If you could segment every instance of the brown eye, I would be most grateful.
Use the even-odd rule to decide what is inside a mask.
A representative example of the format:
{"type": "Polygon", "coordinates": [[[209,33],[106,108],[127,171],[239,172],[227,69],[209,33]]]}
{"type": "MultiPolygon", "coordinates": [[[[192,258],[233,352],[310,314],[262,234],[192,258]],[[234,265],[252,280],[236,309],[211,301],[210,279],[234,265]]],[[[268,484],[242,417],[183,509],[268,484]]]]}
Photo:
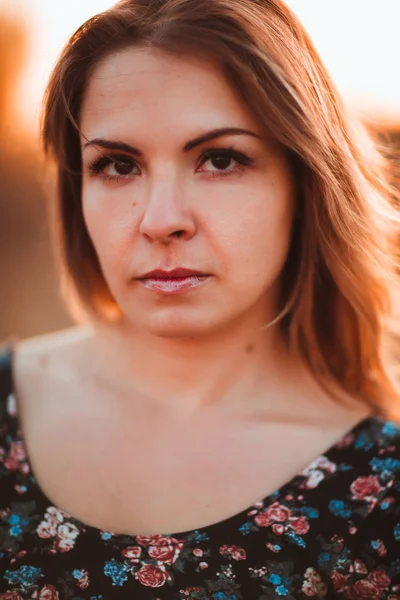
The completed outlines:
{"type": "Polygon", "coordinates": [[[120,156],[104,156],[97,159],[92,163],[89,163],[88,168],[89,172],[94,176],[99,176],[107,180],[116,180],[119,178],[127,178],[138,173],[133,171],[135,167],[137,167],[135,160],[127,156],[122,155],[120,156]]]}
{"type": "Polygon", "coordinates": [[[114,162],[114,168],[115,172],[119,175],[128,175],[130,174],[132,170],[134,165],[133,165],[132,161],[127,160],[125,161],[120,161],[120,160],[114,162]]]}
{"type": "Polygon", "coordinates": [[[201,164],[202,168],[202,172],[208,172],[217,175],[234,174],[243,169],[243,168],[252,164],[252,160],[248,157],[241,153],[230,149],[210,149],[203,154],[201,164]],[[208,164],[208,168],[204,170],[204,166],[208,164]]]}
{"type": "Polygon", "coordinates": [[[215,156],[210,158],[210,160],[214,167],[219,170],[219,168],[223,170],[228,168],[229,167],[232,160],[232,157],[228,156],[215,156]]]}

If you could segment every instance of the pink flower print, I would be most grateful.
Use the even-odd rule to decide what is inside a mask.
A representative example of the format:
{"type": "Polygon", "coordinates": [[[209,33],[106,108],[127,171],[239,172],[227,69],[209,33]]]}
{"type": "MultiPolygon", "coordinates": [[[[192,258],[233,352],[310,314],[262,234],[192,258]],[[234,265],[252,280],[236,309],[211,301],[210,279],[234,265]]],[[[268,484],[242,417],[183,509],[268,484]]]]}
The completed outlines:
{"type": "Polygon", "coordinates": [[[221,555],[226,556],[230,556],[233,560],[237,560],[237,561],[246,559],[246,553],[244,549],[235,545],[230,546],[226,545],[224,545],[220,547],[219,551],[221,555]]]}
{"type": "Polygon", "coordinates": [[[138,544],[145,547],[153,545],[157,545],[163,537],[164,536],[158,535],[155,535],[151,536],[136,536],[136,540],[138,544]]]}
{"type": "Polygon", "coordinates": [[[369,574],[368,579],[381,590],[387,590],[391,583],[391,580],[385,571],[374,571],[369,574]]]}
{"type": "Polygon", "coordinates": [[[140,570],[135,573],[135,576],[139,582],[143,585],[150,587],[160,587],[164,585],[168,578],[168,575],[165,568],[148,564],[148,565],[143,566],[140,570]]]}
{"type": "Polygon", "coordinates": [[[66,522],[64,519],[69,517],[69,514],[54,507],[49,507],[46,512],[44,521],[40,523],[36,531],[41,538],[46,539],[56,538],[50,551],[51,553],[62,552],[68,552],[74,547],[75,541],[79,534],[79,530],[74,524],[66,522]]]}
{"type": "Polygon", "coordinates": [[[35,591],[31,597],[32,599],[39,600],[59,600],[59,596],[58,592],[54,586],[52,585],[46,585],[39,591],[35,591]]]}
{"type": "Polygon", "coordinates": [[[294,530],[296,534],[300,535],[304,535],[308,532],[310,527],[308,522],[305,517],[292,517],[289,521],[289,526],[294,530]]]}
{"type": "Polygon", "coordinates": [[[165,563],[173,564],[177,559],[184,545],[184,542],[181,542],[174,538],[170,537],[163,537],[157,541],[157,545],[153,545],[148,548],[148,553],[151,558],[160,562],[165,563]]]}
{"type": "Polygon", "coordinates": [[[340,592],[342,591],[346,584],[348,577],[339,572],[334,570],[331,574],[330,578],[333,584],[335,591],[340,592]]]}
{"type": "Polygon", "coordinates": [[[287,530],[287,526],[286,528],[284,525],[276,523],[275,522],[272,526],[272,530],[275,534],[280,536],[284,534],[287,530]]]}
{"type": "Polygon", "coordinates": [[[347,434],[334,446],[339,449],[345,448],[349,446],[353,443],[355,439],[355,435],[353,434],[347,434]]]}
{"type": "Polygon", "coordinates": [[[125,548],[122,552],[122,556],[131,562],[132,563],[138,563],[142,552],[142,549],[138,546],[132,546],[125,548]]]}
{"type": "Polygon", "coordinates": [[[273,544],[269,542],[267,542],[266,545],[266,547],[270,550],[275,553],[278,553],[281,549],[281,547],[277,545],[273,544]]]}
{"type": "Polygon", "coordinates": [[[320,483],[325,479],[325,476],[323,472],[319,470],[315,470],[315,471],[310,472],[306,481],[305,481],[301,484],[301,488],[312,489],[313,489],[317,488],[320,483]]]}
{"type": "Polygon", "coordinates": [[[55,550],[59,550],[61,552],[67,552],[71,550],[75,545],[75,541],[79,534],[79,531],[76,526],[70,523],[64,523],[58,527],[57,532],[58,539],[55,541],[54,548],[55,550]]]}
{"type": "Polygon", "coordinates": [[[199,587],[190,587],[180,590],[180,593],[186,595],[184,596],[189,596],[192,592],[195,593],[199,593],[201,592],[201,588],[199,587]]]}
{"type": "Polygon", "coordinates": [[[374,548],[377,552],[378,556],[382,557],[386,555],[387,553],[387,549],[385,545],[382,540],[379,539],[371,541],[371,545],[372,543],[374,548]]]}
{"type": "Polygon", "coordinates": [[[306,595],[311,597],[316,596],[319,598],[322,598],[326,596],[328,591],[326,584],[322,580],[321,576],[319,574],[314,568],[311,567],[306,570],[305,575],[305,580],[302,587],[302,590],[306,595]]]}
{"type": "Polygon", "coordinates": [[[275,502],[264,511],[255,517],[255,523],[261,527],[268,527],[273,523],[280,522],[280,523],[284,522],[291,517],[291,510],[277,502],[275,502]]]}
{"type": "Polygon", "coordinates": [[[155,560],[168,563],[172,563],[176,560],[175,555],[175,550],[174,546],[150,546],[148,552],[149,556],[155,560]]]}
{"type": "Polygon", "coordinates": [[[40,537],[44,539],[48,539],[57,536],[57,529],[59,522],[55,519],[50,517],[46,520],[41,522],[37,528],[37,533],[40,537]]]}
{"type": "Polygon", "coordinates": [[[4,460],[4,465],[7,470],[11,471],[15,471],[20,470],[21,473],[26,475],[29,471],[29,466],[24,462],[26,459],[26,452],[24,443],[20,440],[11,442],[10,449],[8,456],[4,460]]]}
{"type": "Polygon", "coordinates": [[[371,476],[357,478],[352,484],[350,489],[353,495],[354,499],[361,500],[368,499],[378,494],[382,489],[379,482],[378,478],[374,475],[369,475],[371,476]]]}
{"type": "Polygon", "coordinates": [[[377,476],[373,475],[357,478],[351,485],[350,490],[353,495],[353,499],[358,500],[365,500],[368,504],[368,510],[369,512],[375,507],[378,502],[378,495],[383,489],[380,484],[377,476]]]}
{"type": "Polygon", "coordinates": [[[305,468],[301,474],[308,478],[300,485],[301,488],[306,489],[314,489],[318,486],[320,482],[326,478],[326,474],[330,474],[334,473],[337,469],[336,465],[325,457],[324,456],[320,456],[312,462],[309,466],[305,468]]]}
{"type": "Polygon", "coordinates": [[[362,561],[358,559],[354,561],[354,563],[350,566],[349,571],[350,572],[355,572],[361,574],[366,574],[368,571],[363,561],[362,561]]]}
{"type": "Polygon", "coordinates": [[[346,589],[346,597],[350,600],[379,600],[381,597],[381,591],[375,584],[370,581],[364,579],[358,581],[348,589],[346,589]]]}
{"type": "Polygon", "coordinates": [[[89,574],[87,570],[83,569],[74,569],[72,573],[72,576],[77,580],[77,584],[75,585],[81,589],[86,589],[89,585],[89,574]]]}

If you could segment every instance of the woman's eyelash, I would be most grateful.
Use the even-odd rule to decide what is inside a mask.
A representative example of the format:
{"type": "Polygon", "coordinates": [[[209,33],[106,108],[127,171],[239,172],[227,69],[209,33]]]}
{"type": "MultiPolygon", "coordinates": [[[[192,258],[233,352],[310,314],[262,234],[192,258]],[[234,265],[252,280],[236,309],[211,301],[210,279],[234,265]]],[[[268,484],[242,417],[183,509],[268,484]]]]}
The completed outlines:
{"type": "MultiPolygon", "coordinates": [[[[104,155],[95,159],[86,166],[91,176],[100,175],[105,179],[114,180],[119,179],[123,179],[134,174],[131,173],[110,175],[104,172],[108,166],[113,165],[125,166],[131,170],[136,166],[136,161],[127,155],[104,155]]],[[[235,160],[241,168],[249,166],[253,163],[253,159],[240,152],[236,151],[231,148],[211,148],[204,151],[200,158],[198,166],[202,166],[206,161],[218,158],[229,159],[235,160]]],[[[208,172],[212,176],[225,176],[236,173],[238,169],[231,171],[219,170],[208,172]]]]}
{"type": "Polygon", "coordinates": [[[115,156],[108,155],[104,155],[91,161],[87,166],[88,171],[92,174],[95,175],[103,172],[106,167],[114,163],[125,164],[130,164],[134,166],[135,161],[126,155],[120,155],[122,156],[114,155],[115,156]]]}
{"type": "Polygon", "coordinates": [[[207,160],[218,157],[228,158],[232,158],[242,166],[248,166],[252,164],[253,160],[249,157],[240,152],[236,151],[231,148],[227,149],[213,149],[209,149],[204,151],[201,158],[201,165],[207,160]]]}

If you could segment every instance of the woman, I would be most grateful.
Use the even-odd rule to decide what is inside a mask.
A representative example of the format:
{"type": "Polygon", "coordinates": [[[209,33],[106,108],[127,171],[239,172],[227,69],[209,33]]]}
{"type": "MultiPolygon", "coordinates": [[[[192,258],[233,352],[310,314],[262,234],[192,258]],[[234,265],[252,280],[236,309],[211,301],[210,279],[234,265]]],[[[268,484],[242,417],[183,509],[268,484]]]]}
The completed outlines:
{"type": "Polygon", "coordinates": [[[2,598],[204,599],[331,598],[400,598],[399,429],[393,419],[398,396],[383,351],[390,282],[395,281],[391,232],[398,221],[382,160],[368,139],[353,126],[304,29],[280,0],[160,0],[125,0],[84,24],[69,41],[52,75],[46,95],[43,128],[44,145],[58,166],[58,197],[53,213],[65,297],[78,326],[13,345],[3,360],[4,393],[2,491],[2,598]]]}

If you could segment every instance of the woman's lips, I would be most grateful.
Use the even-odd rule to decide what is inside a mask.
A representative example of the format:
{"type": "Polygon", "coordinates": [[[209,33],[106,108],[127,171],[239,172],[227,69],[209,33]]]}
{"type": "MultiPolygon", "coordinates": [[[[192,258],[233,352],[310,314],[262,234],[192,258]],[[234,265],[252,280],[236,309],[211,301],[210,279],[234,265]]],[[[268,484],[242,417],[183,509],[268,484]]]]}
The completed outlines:
{"type": "Polygon", "coordinates": [[[197,287],[205,282],[210,277],[207,275],[189,275],[185,276],[177,277],[168,276],[158,277],[151,276],[147,278],[142,278],[138,280],[146,289],[166,294],[176,294],[189,289],[197,287]]]}

